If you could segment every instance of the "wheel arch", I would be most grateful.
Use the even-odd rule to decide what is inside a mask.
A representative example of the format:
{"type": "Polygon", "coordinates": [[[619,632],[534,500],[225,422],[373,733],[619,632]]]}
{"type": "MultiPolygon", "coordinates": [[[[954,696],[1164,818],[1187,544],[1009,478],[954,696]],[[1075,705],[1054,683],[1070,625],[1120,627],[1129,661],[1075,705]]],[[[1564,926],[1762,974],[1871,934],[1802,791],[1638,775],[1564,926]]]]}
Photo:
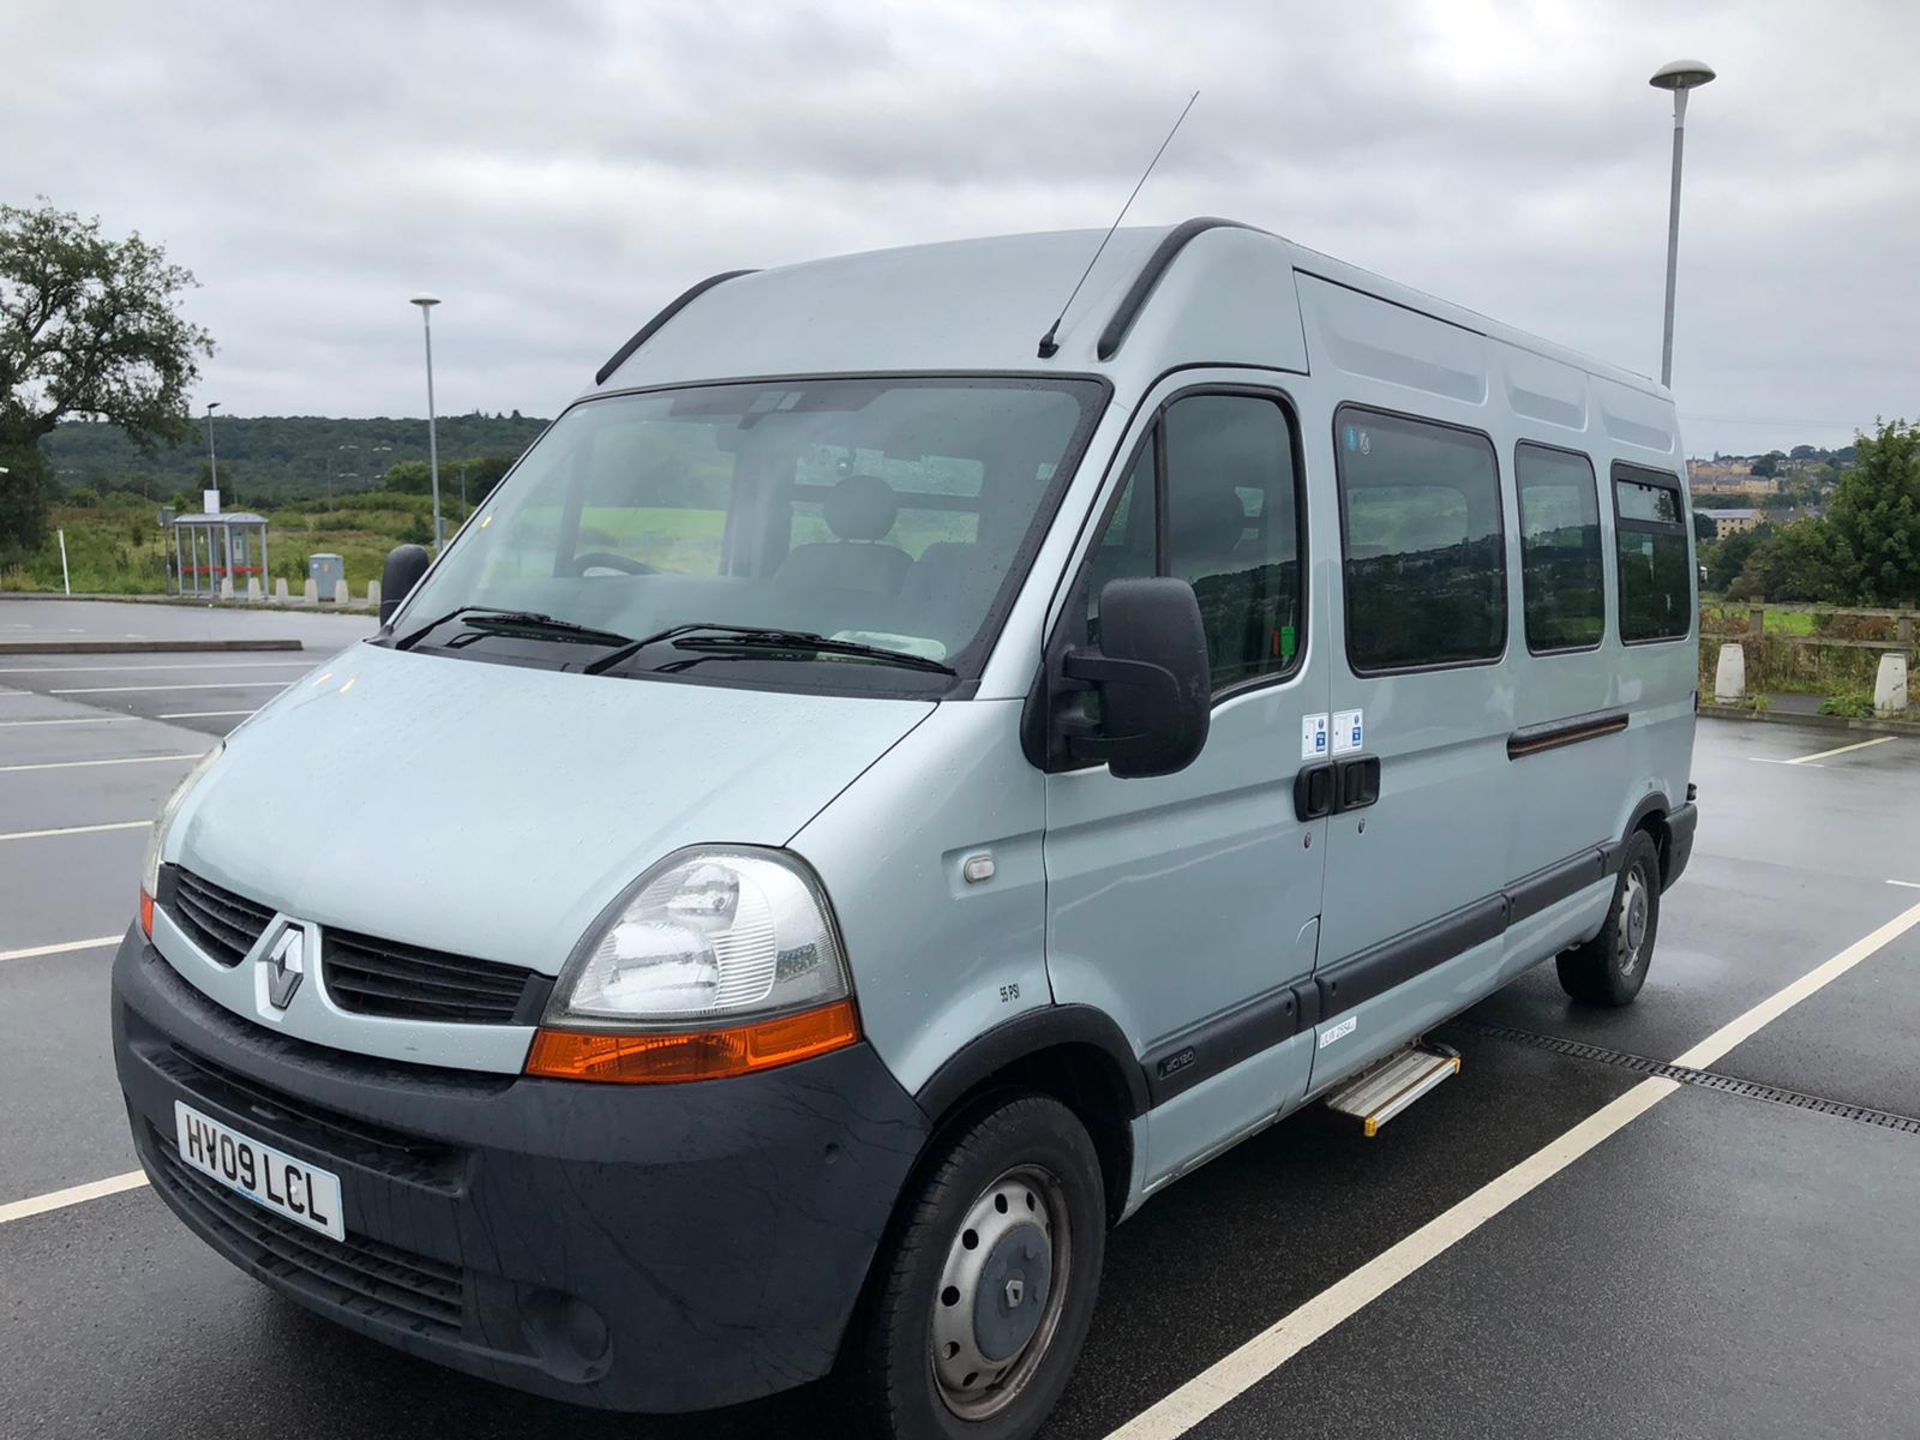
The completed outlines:
{"type": "Polygon", "coordinates": [[[1109,1215],[1114,1220],[1123,1213],[1133,1173],[1133,1121],[1146,1112],[1150,1101],[1145,1076],[1122,1031],[1112,1018],[1091,1005],[1067,1004],[1034,1009],[976,1037],[943,1063],[914,1096],[937,1134],[993,1094],[1018,1090],[1049,1094],[1069,1107],[1087,1128],[1100,1159],[1109,1215]]]}

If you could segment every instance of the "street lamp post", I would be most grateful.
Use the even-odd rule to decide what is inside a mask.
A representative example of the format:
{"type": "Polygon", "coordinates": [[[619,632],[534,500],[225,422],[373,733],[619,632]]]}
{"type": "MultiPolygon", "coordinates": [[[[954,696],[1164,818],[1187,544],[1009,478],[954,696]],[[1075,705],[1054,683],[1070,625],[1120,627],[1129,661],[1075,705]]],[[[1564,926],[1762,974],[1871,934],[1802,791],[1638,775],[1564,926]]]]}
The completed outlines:
{"type": "Polygon", "coordinates": [[[1653,87],[1672,91],[1674,98],[1674,120],[1661,379],[1662,385],[1670,387],[1671,380],[1684,128],[1688,92],[1713,80],[1717,73],[1709,66],[1696,60],[1677,60],[1664,65],[1648,81],[1653,87]]]}
{"type": "Polygon", "coordinates": [[[433,380],[430,315],[432,307],[440,303],[438,297],[428,293],[420,293],[410,301],[421,308],[425,346],[429,418],[429,445],[430,473],[434,519],[433,530],[436,555],[444,541],[437,467],[437,443],[433,380]]]}
{"type": "Polygon", "coordinates": [[[209,449],[210,471],[210,486],[217,492],[219,488],[217,473],[217,458],[214,441],[213,412],[220,407],[221,402],[208,402],[206,406],[206,423],[209,449]]]}

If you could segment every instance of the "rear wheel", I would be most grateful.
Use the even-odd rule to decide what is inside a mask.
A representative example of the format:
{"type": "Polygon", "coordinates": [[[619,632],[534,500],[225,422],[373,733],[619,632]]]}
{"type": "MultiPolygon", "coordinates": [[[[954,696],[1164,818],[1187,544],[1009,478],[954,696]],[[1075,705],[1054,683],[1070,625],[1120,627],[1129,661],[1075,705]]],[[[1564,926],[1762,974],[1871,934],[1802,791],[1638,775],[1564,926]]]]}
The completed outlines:
{"type": "Polygon", "coordinates": [[[1106,1214],[1100,1160],[1084,1127],[1070,1109],[1050,1097],[1025,1094],[976,1113],[952,1136],[905,1203],[876,1264],[873,1297],[856,1322],[843,1375],[871,1434],[893,1440],[1019,1440],[1037,1431],[1065,1388],[1090,1322],[1104,1253],[1106,1214]]]}
{"type": "Polygon", "coordinates": [[[1577,1002],[1616,1008],[1633,1002],[1643,985],[1657,935],[1660,894],[1660,865],[1657,845],[1645,831],[1635,831],[1628,841],[1613,901],[1602,929],[1592,939],[1557,956],[1558,975],[1564,991],[1577,1002]]]}

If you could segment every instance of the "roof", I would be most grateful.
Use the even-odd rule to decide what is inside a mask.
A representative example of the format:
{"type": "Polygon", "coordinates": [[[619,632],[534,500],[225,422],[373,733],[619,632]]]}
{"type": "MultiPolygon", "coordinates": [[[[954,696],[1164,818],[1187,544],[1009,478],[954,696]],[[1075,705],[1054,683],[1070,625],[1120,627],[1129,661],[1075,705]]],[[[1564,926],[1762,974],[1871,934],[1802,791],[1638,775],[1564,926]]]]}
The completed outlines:
{"type": "Polygon", "coordinates": [[[213,515],[200,512],[189,512],[176,515],[170,523],[176,526],[198,525],[202,526],[221,525],[255,524],[262,525],[268,523],[264,516],[250,512],[221,512],[213,515]]]}
{"type": "Polygon", "coordinates": [[[1103,239],[1096,229],[1003,236],[872,251],[736,275],[688,294],[654,317],[636,348],[610,365],[609,389],[780,375],[968,370],[1110,375],[1118,385],[1182,364],[1217,363],[1307,369],[1296,271],[1418,313],[1667,403],[1667,394],[1657,383],[1254,228],[1223,221],[1190,221],[1180,226],[1122,228],[1105,244],[1058,329],[1058,353],[1042,358],[1038,345],[1103,239]],[[1111,351],[1109,325],[1148,274],[1133,325],[1111,351]],[[1152,270],[1164,242],[1175,252],[1163,271],[1152,270]]]}
{"type": "Polygon", "coordinates": [[[1750,519],[1759,516],[1762,512],[1755,508],[1745,507],[1710,508],[1701,512],[1716,518],[1750,519]]]}

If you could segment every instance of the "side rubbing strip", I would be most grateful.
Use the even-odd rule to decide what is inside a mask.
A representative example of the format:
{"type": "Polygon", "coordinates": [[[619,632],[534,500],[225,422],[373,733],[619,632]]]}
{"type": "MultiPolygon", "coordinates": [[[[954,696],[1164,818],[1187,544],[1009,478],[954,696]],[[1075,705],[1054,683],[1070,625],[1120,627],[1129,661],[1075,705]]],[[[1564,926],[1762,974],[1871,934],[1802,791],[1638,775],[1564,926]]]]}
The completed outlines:
{"type": "Polygon", "coordinates": [[[1628,728],[1629,718],[1626,710],[1591,713],[1517,729],[1508,738],[1507,751],[1511,760],[1620,732],[1628,728]]]}
{"type": "Polygon", "coordinates": [[[1202,233],[1215,228],[1253,229],[1243,223],[1212,217],[1199,217],[1182,222],[1165,235],[1140,271],[1100,336],[1097,349],[1098,358],[1103,361],[1110,359],[1120,348],[1130,329],[1161,277],[1188,243],[1202,233]]]}
{"type": "Polygon", "coordinates": [[[602,385],[648,340],[688,305],[707,291],[728,280],[757,272],[748,269],[718,273],[701,281],[685,291],[660,311],[638,331],[595,373],[595,384],[602,385]]]}

